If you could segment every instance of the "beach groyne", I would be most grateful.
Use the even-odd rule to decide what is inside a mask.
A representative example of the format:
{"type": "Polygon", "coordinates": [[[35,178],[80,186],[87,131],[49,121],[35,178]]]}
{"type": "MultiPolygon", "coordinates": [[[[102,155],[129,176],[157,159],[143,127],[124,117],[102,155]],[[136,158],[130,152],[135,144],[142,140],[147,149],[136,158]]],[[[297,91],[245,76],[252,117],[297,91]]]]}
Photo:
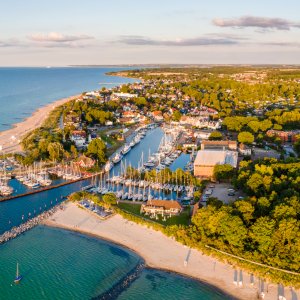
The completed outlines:
{"type": "Polygon", "coordinates": [[[110,300],[117,299],[120,294],[126,289],[130,287],[130,286],[140,275],[145,268],[146,266],[144,262],[143,261],[139,263],[136,266],[120,280],[115,284],[107,291],[100,295],[92,298],[91,300],[110,300]]]}
{"type": "Polygon", "coordinates": [[[37,216],[32,218],[24,223],[18,226],[16,226],[5,232],[1,235],[0,236],[0,244],[2,244],[14,238],[36,226],[40,224],[43,220],[48,218],[60,209],[64,209],[62,204],[58,204],[49,210],[42,213],[37,216]]]}

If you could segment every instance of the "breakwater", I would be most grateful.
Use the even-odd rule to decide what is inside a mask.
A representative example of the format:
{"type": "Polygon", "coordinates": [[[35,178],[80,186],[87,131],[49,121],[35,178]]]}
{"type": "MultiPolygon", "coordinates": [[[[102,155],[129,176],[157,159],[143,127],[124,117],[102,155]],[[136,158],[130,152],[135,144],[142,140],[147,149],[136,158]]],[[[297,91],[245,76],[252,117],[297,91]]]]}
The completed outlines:
{"type": "Polygon", "coordinates": [[[117,299],[117,298],[125,289],[129,288],[132,283],[137,279],[145,268],[145,263],[142,261],[135,266],[135,268],[128,273],[120,280],[107,291],[100,295],[96,297],[94,297],[90,300],[110,300],[117,299]]]}
{"type": "Polygon", "coordinates": [[[49,210],[44,212],[37,216],[32,218],[24,223],[18,226],[16,226],[5,232],[0,236],[0,244],[4,243],[12,239],[36,226],[41,223],[41,221],[47,218],[53,214],[59,209],[63,209],[63,205],[62,204],[58,204],[49,210]]]}

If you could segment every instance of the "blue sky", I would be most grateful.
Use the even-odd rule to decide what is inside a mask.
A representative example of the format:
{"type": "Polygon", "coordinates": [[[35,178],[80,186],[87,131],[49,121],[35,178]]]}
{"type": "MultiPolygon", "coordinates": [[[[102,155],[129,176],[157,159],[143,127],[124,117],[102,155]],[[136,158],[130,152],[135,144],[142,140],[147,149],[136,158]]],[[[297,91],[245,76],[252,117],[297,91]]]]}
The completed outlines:
{"type": "Polygon", "coordinates": [[[0,66],[39,66],[50,65],[54,66],[74,64],[131,64],[154,63],[192,63],[229,64],[252,63],[275,63],[300,64],[300,1],[292,0],[225,0],[184,0],[154,0],[148,1],[138,0],[113,0],[109,1],[93,0],[53,0],[49,1],[31,0],[9,0],[0,5],[1,30],[0,35],[0,66]]]}

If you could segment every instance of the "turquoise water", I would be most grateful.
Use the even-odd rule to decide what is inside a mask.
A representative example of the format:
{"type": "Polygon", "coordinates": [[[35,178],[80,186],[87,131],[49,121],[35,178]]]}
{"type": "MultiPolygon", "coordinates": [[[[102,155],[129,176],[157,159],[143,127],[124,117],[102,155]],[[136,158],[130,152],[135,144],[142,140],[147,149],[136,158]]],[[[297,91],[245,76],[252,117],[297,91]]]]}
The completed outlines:
{"type": "Polygon", "coordinates": [[[173,273],[155,270],[153,269],[145,269],[139,278],[126,290],[119,296],[118,300],[137,300],[141,299],[154,300],[162,299],[167,300],[216,300],[230,299],[231,298],[220,292],[211,290],[212,288],[195,280],[178,275],[173,273]]]}
{"type": "Polygon", "coordinates": [[[124,250],[109,243],[68,231],[40,226],[39,226],[0,247],[0,299],[15,300],[20,299],[53,299],[57,300],[72,299],[90,299],[103,293],[124,276],[140,261],[140,258],[132,252],[124,250]],[[24,278],[18,286],[13,283],[16,270],[16,262],[20,263],[20,271],[24,278]]]}
{"type": "Polygon", "coordinates": [[[62,201],[62,197],[66,196],[73,192],[78,191],[84,186],[90,184],[90,180],[85,180],[68,185],[49,190],[43,192],[21,197],[11,200],[0,203],[0,234],[14,226],[17,226],[26,221],[30,218],[52,207],[58,203],[62,201]]]}
{"type": "Polygon", "coordinates": [[[104,86],[111,87],[124,83],[132,82],[137,80],[104,75],[107,72],[121,70],[124,68],[109,68],[65,67],[63,68],[0,68],[0,105],[1,109],[0,116],[0,131],[8,129],[15,123],[19,122],[33,113],[36,109],[59,99],[67,97],[87,91],[98,89],[104,86]]]}
{"type": "Polygon", "coordinates": [[[118,299],[122,300],[155,299],[182,299],[226,299],[226,297],[213,289],[194,280],[170,273],[151,269],[143,269],[135,281],[124,287],[128,275],[143,260],[133,252],[110,243],[69,231],[43,226],[39,226],[5,244],[0,246],[0,299],[12,300],[45,299],[65,300],[74,299],[118,299]],[[20,273],[24,276],[19,286],[13,283],[17,261],[20,265],[20,273]]]}

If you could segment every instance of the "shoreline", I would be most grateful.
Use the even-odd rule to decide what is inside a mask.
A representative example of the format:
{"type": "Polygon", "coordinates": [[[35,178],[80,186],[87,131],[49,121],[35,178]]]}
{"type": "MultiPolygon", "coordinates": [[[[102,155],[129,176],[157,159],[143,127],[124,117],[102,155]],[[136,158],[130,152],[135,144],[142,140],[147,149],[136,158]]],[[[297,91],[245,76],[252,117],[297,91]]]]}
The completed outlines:
{"type": "Polygon", "coordinates": [[[50,103],[46,105],[36,109],[32,114],[20,122],[11,125],[12,127],[6,130],[0,132],[0,144],[2,147],[2,151],[1,149],[2,154],[5,154],[13,152],[21,151],[21,146],[19,143],[24,135],[33,130],[41,126],[46,119],[49,115],[52,110],[66,103],[78,98],[82,95],[80,94],[75,95],[57,100],[50,103]]]}
{"type": "MultiPolygon", "coordinates": [[[[258,292],[261,292],[261,282],[256,277],[253,284],[250,283],[250,274],[219,261],[212,257],[204,255],[195,249],[190,249],[158,231],[143,226],[124,219],[120,215],[116,215],[107,220],[103,221],[89,214],[84,210],[79,208],[73,203],[67,203],[65,210],[56,213],[42,223],[43,225],[65,229],[77,232],[105,240],[129,249],[137,254],[144,259],[147,267],[179,274],[197,280],[214,288],[234,299],[257,299],[258,292]]],[[[277,284],[268,283],[267,292],[264,299],[278,299],[278,288],[277,284]]],[[[291,292],[286,288],[286,295],[291,292]]],[[[287,296],[286,299],[292,299],[287,296]]]]}
{"type": "Polygon", "coordinates": [[[230,299],[235,300],[239,300],[233,295],[229,294],[220,288],[216,286],[205,280],[200,280],[199,278],[180,272],[172,270],[173,269],[162,268],[158,266],[150,266],[145,259],[142,254],[137,251],[136,249],[128,247],[127,245],[117,242],[113,239],[105,238],[93,233],[79,229],[74,228],[67,226],[62,226],[64,225],[59,226],[52,223],[45,219],[40,225],[41,226],[65,230],[83,235],[95,239],[107,242],[132,252],[140,257],[141,261],[145,264],[145,269],[162,271],[168,273],[177,275],[196,281],[199,283],[217,291],[221,294],[230,299]]]}

